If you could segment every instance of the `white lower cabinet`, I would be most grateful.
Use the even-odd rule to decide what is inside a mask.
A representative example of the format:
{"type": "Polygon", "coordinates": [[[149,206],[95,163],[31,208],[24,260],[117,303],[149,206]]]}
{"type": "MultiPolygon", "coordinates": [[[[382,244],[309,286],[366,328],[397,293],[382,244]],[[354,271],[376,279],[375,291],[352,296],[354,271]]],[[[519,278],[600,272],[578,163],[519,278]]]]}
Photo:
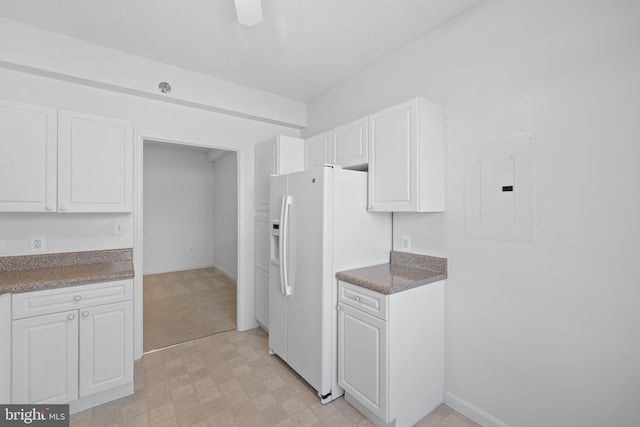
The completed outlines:
{"type": "Polygon", "coordinates": [[[339,311],[339,385],[350,392],[354,397],[381,419],[386,419],[388,411],[387,385],[387,362],[388,348],[387,344],[388,332],[388,323],[354,308],[341,304],[339,311]]]}
{"type": "Polygon", "coordinates": [[[116,303],[79,310],[80,315],[79,320],[80,325],[79,338],[79,397],[84,397],[96,394],[133,381],[133,301],[124,302],[116,303]]]}
{"type": "Polygon", "coordinates": [[[79,327],[77,310],[74,310],[12,321],[12,403],[40,403],[63,404],[78,399],[78,333],[79,327]]]}
{"type": "Polygon", "coordinates": [[[443,401],[444,378],[444,281],[437,282],[392,294],[386,295],[339,280],[338,307],[338,383],[345,391],[345,399],[378,426],[412,426],[439,405],[443,401]]]}
{"type": "Polygon", "coordinates": [[[12,323],[12,385],[11,389],[12,403],[51,403],[59,404],[80,402],[75,406],[81,410],[133,392],[133,319],[132,280],[119,281],[17,294],[13,296],[14,319],[12,323]],[[112,300],[117,301],[98,305],[93,305],[112,300]],[[19,308],[32,307],[33,311],[19,308]],[[110,395],[113,390],[118,390],[116,394],[110,395]]]}
{"type": "Polygon", "coordinates": [[[262,327],[268,331],[269,329],[269,272],[256,268],[256,319],[262,327]]]}

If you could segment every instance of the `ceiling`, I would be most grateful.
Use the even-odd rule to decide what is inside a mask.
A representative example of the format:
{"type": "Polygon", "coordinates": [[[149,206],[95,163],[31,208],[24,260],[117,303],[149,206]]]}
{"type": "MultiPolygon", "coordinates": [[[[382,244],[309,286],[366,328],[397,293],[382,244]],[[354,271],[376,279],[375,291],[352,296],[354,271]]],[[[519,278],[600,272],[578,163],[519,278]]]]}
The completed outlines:
{"type": "Polygon", "coordinates": [[[378,60],[425,34],[481,0],[262,0],[264,21],[250,28],[237,23],[233,0],[1,0],[0,16],[6,18],[158,61],[303,101],[309,101],[344,79],[364,69],[378,60]]]}

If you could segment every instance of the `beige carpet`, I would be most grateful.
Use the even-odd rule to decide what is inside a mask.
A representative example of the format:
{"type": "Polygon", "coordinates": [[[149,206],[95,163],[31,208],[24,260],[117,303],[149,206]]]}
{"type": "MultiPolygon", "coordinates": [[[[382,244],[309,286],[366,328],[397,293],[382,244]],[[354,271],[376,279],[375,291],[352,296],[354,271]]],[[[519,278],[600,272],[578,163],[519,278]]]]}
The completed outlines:
{"type": "Polygon", "coordinates": [[[143,286],[144,292],[144,352],[192,340],[236,328],[236,282],[214,268],[209,268],[150,275],[144,276],[143,286]]]}

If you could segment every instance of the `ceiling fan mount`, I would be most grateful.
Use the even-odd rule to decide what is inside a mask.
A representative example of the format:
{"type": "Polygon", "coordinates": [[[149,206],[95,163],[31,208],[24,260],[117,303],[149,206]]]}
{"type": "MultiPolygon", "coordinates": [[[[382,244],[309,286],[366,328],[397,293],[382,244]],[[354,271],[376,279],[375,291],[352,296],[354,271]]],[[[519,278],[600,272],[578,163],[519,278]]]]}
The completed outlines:
{"type": "Polygon", "coordinates": [[[256,25],[261,22],[263,18],[262,13],[261,0],[234,0],[238,22],[243,25],[250,26],[256,25]]]}

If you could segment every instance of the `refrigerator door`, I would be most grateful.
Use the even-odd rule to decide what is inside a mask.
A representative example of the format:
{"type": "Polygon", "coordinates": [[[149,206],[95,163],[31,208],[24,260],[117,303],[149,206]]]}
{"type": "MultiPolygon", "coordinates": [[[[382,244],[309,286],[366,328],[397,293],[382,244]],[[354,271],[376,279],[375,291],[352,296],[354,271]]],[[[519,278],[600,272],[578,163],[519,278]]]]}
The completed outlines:
{"type": "Polygon", "coordinates": [[[312,386],[322,393],[323,377],[331,368],[331,361],[323,357],[323,330],[326,326],[326,299],[323,294],[326,293],[323,271],[323,265],[326,259],[326,198],[327,168],[315,168],[310,170],[289,175],[289,193],[291,200],[289,215],[289,238],[288,242],[289,256],[289,285],[291,289],[287,302],[288,345],[287,350],[287,362],[295,370],[312,386]]]}
{"type": "Polygon", "coordinates": [[[269,216],[270,220],[270,259],[269,286],[269,345],[271,352],[279,355],[282,359],[287,360],[287,299],[283,291],[283,284],[280,279],[280,264],[282,263],[281,254],[282,237],[281,233],[282,201],[287,195],[287,175],[273,176],[270,179],[270,212],[269,216]]]}

